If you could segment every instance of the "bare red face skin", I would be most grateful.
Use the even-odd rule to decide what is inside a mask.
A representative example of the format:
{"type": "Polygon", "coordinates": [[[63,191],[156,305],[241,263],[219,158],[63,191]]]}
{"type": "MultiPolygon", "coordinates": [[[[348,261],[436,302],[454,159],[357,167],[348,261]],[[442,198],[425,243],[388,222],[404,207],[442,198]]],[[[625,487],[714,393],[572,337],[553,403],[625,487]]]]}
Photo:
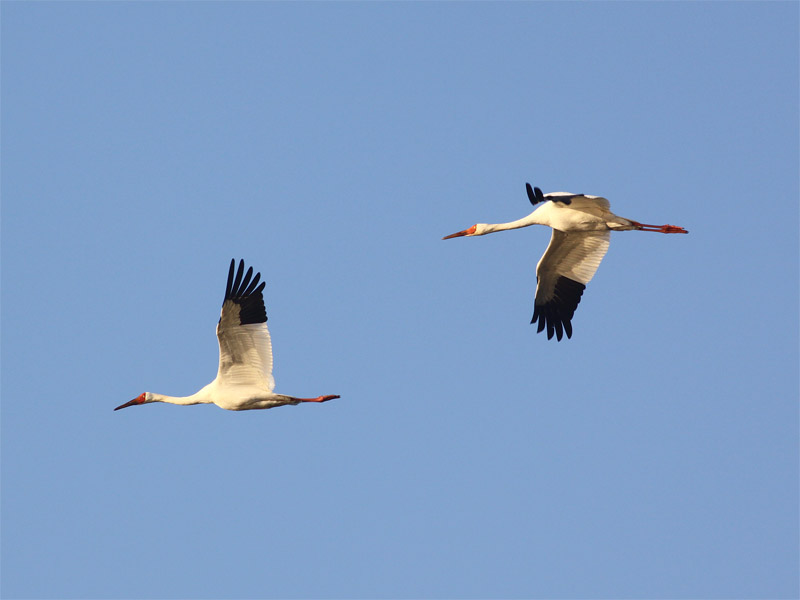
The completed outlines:
{"type": "Polygon", "coordinates": [[[465,230],[446,236],[442,238],[444,240],[453,238],[458,237],[472,235],[475,233],[477,225],[473,225],[473,226],[465,230]]]}
{"type": "Polygon", "coordinates": [[[143,393],[138,396],[132,400],[126,403],[115,408],[114,411],[131,406],[145,403],[146,393],[143,393]]]}

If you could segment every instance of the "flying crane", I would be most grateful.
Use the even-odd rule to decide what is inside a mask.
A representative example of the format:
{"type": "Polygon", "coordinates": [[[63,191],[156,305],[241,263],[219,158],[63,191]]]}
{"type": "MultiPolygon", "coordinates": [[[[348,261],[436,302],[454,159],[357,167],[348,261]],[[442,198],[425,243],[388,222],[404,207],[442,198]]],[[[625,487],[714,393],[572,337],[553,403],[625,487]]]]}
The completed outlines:
{"type": "Polygon", "coordinates": [[[213,403],[226,410],[266,409],[286,405],[296,405],[302,402],[325,402],[341,397],[337,395],[326,395],[313,398],[301,398],[274,393],[273,360],[270,336],[266,323],[267,317],[262,293],[266,282],[259,283],[260,272],[253,277],[253,267],[244,272],[244,261],[240,260],[235,276],[235,260],[231,260],[221,315],[216,328],[220,354],[218,374],[214,380],[194,394],[184,397],[176,397],[146,392],[113,410],[146,403],[161,402],[182,405],[207,404],[213,403]]]}
{"type": "Polygon", "coordinates": [[[564,334],[570,339],[572,334],[571,321],[586,286],[594,275],[608,249],[611,231],[639,230],[666,233],[689,233],[684,228],[671,225],[648,225],[620,217],[611,212],[609,201],[603,197],[563,192],[543,194],[541,189],[526,183],[527,194],[532,205],[542,204],[526,217],[512,222],[497,224],[477,224],[467,229],[444,237],[448,239],[464,236],[479,236],[495,232],[521,228],[536,224],[552,227],[551,241],[536,267],[537,282],[532,323],[538,323],[537,333],[547,328],[547,339],[555,336],[559,342],[564,334]]]}

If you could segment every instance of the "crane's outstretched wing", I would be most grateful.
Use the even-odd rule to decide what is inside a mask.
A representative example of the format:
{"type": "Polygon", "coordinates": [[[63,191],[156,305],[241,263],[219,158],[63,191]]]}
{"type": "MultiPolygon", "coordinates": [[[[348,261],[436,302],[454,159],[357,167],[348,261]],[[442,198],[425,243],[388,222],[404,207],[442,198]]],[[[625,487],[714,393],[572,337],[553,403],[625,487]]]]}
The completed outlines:
{"type": "Polygon", "coordinates": [[[571,209],[589,213],[598,216],[602,216],[610,210],[610,202],[604,197],[581,194],[575,194],[567,192],[555,192],[543,194],[540,188],[531,186],[530,183],[526,183],[526,190],[529,201],[533,205],[543,202],[550,201],[570,206],[571,209]]]}
{"type": "Polygon", "coordinates": [[[231,260],[224,301],[222,306],[220,319],[216,328],[220,352],[218,379],[230,385],[260,381],[270,393],[274,388],[274,380],[272,375],[273,361],[270,336],[266,323],[267,317],[262,292],[265,286],[265,281],[259,285],[260,273],[256,273],[255,278],[251,279],[253,272],[252,266],[244,274],[244,261],[241,259],[234,279],[235,260],[231,260]]]}
{"type": "MultiPolygon", "coordinates": [[[[572,334],[571,320],[587,283],[592,279],[609,246],[610,231],[599,231],[567,233],[554,229],[547,249],[537,265],[537,286],[532,324],[538,322],[537,333],[543,331],[546,325],[548,340],[555,334],[559,342],[564,332],[570,339],[572,334]]],[[[576,197],[573,197],[573,210],[576,197]]]]}
{"type": "Polygon", "coordinates": [[[539,203],[548,201],[559,202],[566,205],[570,205],[573,198],[582,196],[583,195],[563,192],[556,192],[545,195],[540,188],[531,186],[530,183],[526,183],[526,190],[530,203],[534,206],[539,203]]]}
{"type": "Polygon", "coordinates": [[[558,203],[569,205],[570,209],[587,213],[597,217],[604,218],[610,210],[610,202],[604,197],[581,194],[574,194],[566,192],[555,192],[544,195],[544,199],[558,203]]]}

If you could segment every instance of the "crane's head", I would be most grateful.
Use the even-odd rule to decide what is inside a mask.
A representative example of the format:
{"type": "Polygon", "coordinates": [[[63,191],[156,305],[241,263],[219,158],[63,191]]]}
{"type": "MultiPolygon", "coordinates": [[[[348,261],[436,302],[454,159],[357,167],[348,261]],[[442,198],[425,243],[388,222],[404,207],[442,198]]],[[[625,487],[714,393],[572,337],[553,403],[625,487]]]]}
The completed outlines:
{"type": "Polygon", "coordinates": [[[119,406],[114,409],[115,411],[124,408],[135,405],[143,404],[153,400],[148,400],[149,393],[146,392],[141,394],[132,400],[124,404],[119,406]]]}
{"type": "Polygon", "coordinates": [[[467,229],[447,236],[442,238],[443,240],[457,237],[468,236],[476,236],[483,235],[489,232],[487,224],[482,224],[478,223],[467,229]]]}

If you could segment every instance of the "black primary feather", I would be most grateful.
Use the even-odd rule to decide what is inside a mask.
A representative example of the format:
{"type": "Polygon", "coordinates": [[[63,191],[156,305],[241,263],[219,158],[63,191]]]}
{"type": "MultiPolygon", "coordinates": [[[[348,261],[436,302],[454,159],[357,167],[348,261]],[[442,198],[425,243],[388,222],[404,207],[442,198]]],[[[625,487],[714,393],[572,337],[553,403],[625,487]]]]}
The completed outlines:
{"type": "Polygon", "coordinates": [[[244,261],[240,260],[239,266],[234,279],[235,259],[232,259],[229,271],[224,302],[231,301],[239,305],[240,309],[239,317],[241,325],[263,323],[267,321],[267,317],[262,292],[265,287],[265,282],[258,283],[261,277],[259,272],[252,280],[253,268],[249,268],[245,275],[244,268],[244,261]]]}
{"type": "Polygon", "coordinates": [[[572,334],[571,321],[586,286],[562,275],[556,282],[553,297],[543,304],[536,304],[531,324],[538,322],[537,334],[547,328],[547,338],[551,339],[555,333],[558,342],[562,339],[564,332],[570,339],[572,334]]]}
{"type": "Polygon", "coordinates": [[[539,203],[545,201],[545,198],[540,188],[533,188],[530,184],[526,182],[526,191],[530,202],[534,206],[539,203]]]}
{"type": "Polygon", "coordinates": [[[541,202],[550,201],[560,203],[567,205],[571,205],[571,197],[559,196],[546,196],[542,193],[541,189],[537,187],[533,187],[528,183],[526,183],[526,191],[530,202],[534,206],[541,202]]]}

